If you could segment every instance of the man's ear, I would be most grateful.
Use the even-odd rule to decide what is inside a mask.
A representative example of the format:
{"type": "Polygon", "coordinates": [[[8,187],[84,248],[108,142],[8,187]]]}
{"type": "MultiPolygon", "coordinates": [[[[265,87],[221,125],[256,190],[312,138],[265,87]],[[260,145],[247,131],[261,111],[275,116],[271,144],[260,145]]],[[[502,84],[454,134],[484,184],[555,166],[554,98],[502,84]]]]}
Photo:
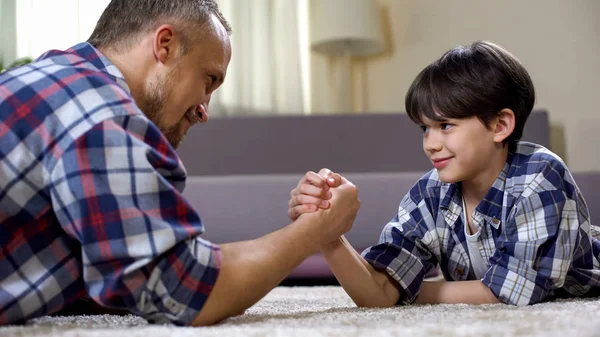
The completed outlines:
{"type": "Polygon", "coordinates": [[[175,30],[173,26],[169,24],[164,24],[157,28],[154,33],[153,40],[153,52],[156,60],[161,63],[165,64],[174,59],[177,55],[178,43],[175,30]]]}
{"type": "Polygon", "coordinates": [[[501,110],[498,114],[496,118],[495,125],[493,126],[494,130],[494,142],[500,143],[507,139],[511,135],[514,130],[516,121],[514,112],[510,109],[506,108],[501,110]]]}

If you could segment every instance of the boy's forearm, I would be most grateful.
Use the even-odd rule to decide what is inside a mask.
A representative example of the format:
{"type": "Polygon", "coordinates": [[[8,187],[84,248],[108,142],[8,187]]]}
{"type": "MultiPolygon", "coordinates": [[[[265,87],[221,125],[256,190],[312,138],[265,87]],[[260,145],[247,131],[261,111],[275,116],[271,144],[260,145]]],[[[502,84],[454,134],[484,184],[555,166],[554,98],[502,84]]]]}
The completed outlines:
{"type": "Polygon", "coordinates": [[[490,304],[501,303],[492,292],[489,288],[484,285],[480,280],[475,280],[471,281],[466,281],[448,282],[444,281],[438,282],[423,282],[420,293],[415,302],[418,304],[433,304],[446,303],[451,304],[455,303],[476,304],[490,304]]]}
{"type": "Polygon", "coordinates": [[[358,254],[346,239],[342,236],[338,240],[321,247],[321,251],[337,279],[344,289],[355,303],[358,307],[389,307],[395,305],[399,299],[400,293],[397,287],[386,273],[375,270],[363,257],[358,254]]]}

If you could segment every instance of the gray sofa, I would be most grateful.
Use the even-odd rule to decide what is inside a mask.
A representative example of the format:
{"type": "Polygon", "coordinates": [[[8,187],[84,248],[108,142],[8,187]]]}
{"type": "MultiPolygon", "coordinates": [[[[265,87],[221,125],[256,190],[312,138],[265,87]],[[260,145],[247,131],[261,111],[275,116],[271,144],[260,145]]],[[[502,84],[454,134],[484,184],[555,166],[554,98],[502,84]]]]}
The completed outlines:
{"type": "MultiPolygon", "coordinates": [[[[206,226],[205,238],[217,243],[222,243],[255,238],[289,224],[286,213],[289,194],[306,171],[327,167],[345,175],[358,187],[361,206],[352,230],[346,236],[356,249],[360,250],[377,242],[381,230],[385,224],[395,216],[400,200],[422,174],[432,168],[422,151],[421,132],[405,114],[364,114],[356,115],[273,117],[214,119],[190,133],[178,151],[190,175],[184,195],[198,211],[206,226]]],[[[574,176],[588,204],[593,219],[600,217],[600,212],[595,208],[600,206],[600,172],[574,172],[574,176]]],[[[525,129],[523,139],[549,146],[548,114],[544,111],[534,111],[525,129]]],[[[317,254],[303,262],[289,278],[327,278],[333,276],[321,255],[317,254]]]]}

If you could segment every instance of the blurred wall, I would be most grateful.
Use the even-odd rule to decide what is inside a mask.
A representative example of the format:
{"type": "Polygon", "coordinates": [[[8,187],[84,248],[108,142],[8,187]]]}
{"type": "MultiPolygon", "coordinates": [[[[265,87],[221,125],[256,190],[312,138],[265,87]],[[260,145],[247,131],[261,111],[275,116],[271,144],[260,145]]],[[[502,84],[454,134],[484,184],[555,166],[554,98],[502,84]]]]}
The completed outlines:
{"type": "Polygon", "coordinates": [[[364,93],[355,99],[355,110],[374,112],[393,112],[404,111],[404,96],[413,79],[424,67],[450,48],[478,40],[488,40],[502,45],[518,57],[529,71],[537,91],[536,108],[548,109],[553,127],[551,145],[554,151],[566,160],[570,168],[577,171],[598,169],[600,164],[600,106],[597,100],[600,95],[600,1],[594,0],[507,0],[499,1],[477,0],[377,0],[381,6],[389,47],[384,55],[354,63],[354,75],[355,93],[364,93]]]}
{"type": "Polygon", "coordinates": [[[15,19],[16,7],[15,0],[0,0],[0,61],[1,59],[6,67],[16,59],[16,17],[15,19]]]}

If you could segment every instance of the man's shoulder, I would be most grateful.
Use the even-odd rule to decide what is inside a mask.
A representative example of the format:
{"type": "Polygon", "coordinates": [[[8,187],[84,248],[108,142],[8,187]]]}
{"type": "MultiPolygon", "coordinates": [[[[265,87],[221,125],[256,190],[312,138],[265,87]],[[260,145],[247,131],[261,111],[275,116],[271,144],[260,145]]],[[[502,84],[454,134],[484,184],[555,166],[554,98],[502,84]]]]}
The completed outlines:
{"type": "MultiPolygon", "coordinates": [[[[62,51],[55,50],[47,52],[31,63],[8,71],[0,75],[0,90],[5,94],[0,102],[0,123],[9,121],[12,115],[13,124],[20,126],[22,138],[9,137],[11,140],[0,139],[6,143],[10,140],[11,146],[5,145],[6,152],[23,142],[27,142],[31,148],[44,149],[52,144],[57,145],[53,140],[61,139],[61,147],[66,148],[75,140],[95,126],[109,119],[122,124],[131,119],[122,118],[128,116],[136,116],[135,120],[147,121],[126,88],[120,84],[110,72],[112,65],[101,59],[100,54],[92,54],[96,51],[89,45],[87,54],[81,50],[86,47],[83,43],[79,49],[75,47],[62,51]],[[34,130],[41,127],[50,133],[47,138],[27,137],[34,130]],[[19,120],[27,120],[27,123],[18,123],[19,120]],[[15,111],[22,112],[15,115],[15,111]]],[[[145,129],[147,125],[140,125],[137,129],[145,129]]]]}
{"type": "Polygon", "coordinates": [[[5,87],[6,91],[16,96],[21,91],[31,88],[37,91],[46,89],[47,94],[68,91],[73,95],[83,90],[105,87],[109,87],[113,90],[120,91],[129,96],[115,76],[111,75],[107,59],[100,54],[97,50],[87,43],[82,43],[65,50],[52,50],[48,51],[30,63],[17,68],[11,69],[0,75],[0,86],[5,87]]]}

